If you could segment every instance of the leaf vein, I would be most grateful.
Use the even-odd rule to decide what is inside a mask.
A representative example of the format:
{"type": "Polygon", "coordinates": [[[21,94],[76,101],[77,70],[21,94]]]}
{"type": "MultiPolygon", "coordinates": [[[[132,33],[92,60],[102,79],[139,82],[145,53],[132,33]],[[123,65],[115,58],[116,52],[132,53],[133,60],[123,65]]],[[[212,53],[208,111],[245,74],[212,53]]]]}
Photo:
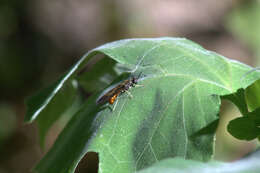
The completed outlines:
{"type": "Polygon", "coordinates": [[[162,75],[153,76],[153,78],[157,78],[170,76],[171,77],[180,76],[190,78],[193,80],[195,80],[211,84],[219,87],[228,91],[229,92],[233,92],[232,89],[228,88],[225,86],[218,83],[214,81],[209,80],[201,78],[195,78],[195,77],[190,75],[182,74],[168,73],[170,74],[162,75]]]}
{"type": "Polygon", "coordinates": [[[119,118],[123,109],[124,105],[125,107],[126,100],[124,100],[124,102],[122,104],[121,108],[118,113],[117,116],[115,124],[113,128],[111,136],[108,141],[107,145],[109,145],[112,139],[115,134],[116,128],[118,124],[119,118]]]}
{"type": "Polygon", "coordinates": [[[144,53],[140,60],[138,62],[133,70],[131,70],[131,73],[135,72],[139,67],[143,61],[145,57],[147,57],[148,54],[155,49],[162,46],[164,43],[165,42],[160,42],[162,43],[157,44],[146,51],[144,53]]]}
{"type": "Polygon", "coordinates": [[[150,142],[149,146],[150,144],[151,151],[153,154],[156,161],[157,163],[158,161],[158,160],[152,146],[150,142]]]}
{"type": "Polygon", "coordinates": [[[184,155],[184,159],[186,159],[187,152],[188,138],[186,126],[185,121],[185,113],[184,112],[185,108],[184,103],[185,105],[184,98],[184,93],[183,91],[182,98],[182,107],[183,111],[182,109],[183,123],[183,127],[185,136],[185,140],[184,155]]]}
{"type": "Polygon", "coordinates": [[[174,47],[181,51],[185,54],[187,54],[191,56],[189,57],[197,61],[202,65],[206,67],[211,73],[212,74],[222,81],[222,83],[227,85],[228,87],[228,83],[225,82],[221,76],[217,75],[218,73],[216,71],[212,71],[213,68],[199,59],[193,54],[188,51],[187,52],[184,48],[183,50],[183,47],[177,46],[174,47]]]}
{"type": "Polygon", "coordinates": [[[193,85],[196,81],[194,81],[196,80],[192,81],[187,84],[177,93],[175,97],[168,102],[164,111],[161,115],[161,117],[158,122],[155,128],[153,129],[155,129],[151,135],[151,136],[148,141],[146,145],[141,153],[138,157],[136,163],[135,169],[137,169],[137,165],[142,156],[147,148],[151,143],[151,141],[154,135],[160,124],[160,123],[164,116],[166,111],[169,107],[169,106],[172,101],[173,100],[174,100],[182,93],[188,88],[193,85]]]}

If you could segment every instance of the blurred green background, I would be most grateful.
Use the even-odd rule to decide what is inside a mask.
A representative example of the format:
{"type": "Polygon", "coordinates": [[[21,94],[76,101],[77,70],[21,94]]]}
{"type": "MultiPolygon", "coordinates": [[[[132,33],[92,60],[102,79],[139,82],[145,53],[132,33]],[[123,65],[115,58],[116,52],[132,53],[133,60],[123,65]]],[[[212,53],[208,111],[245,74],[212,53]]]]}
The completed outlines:
{"type": "MultiPolygon", "coordinates": [[[[199,43],[207,49],[217,52],[225,56],[256,67],[260,65],[260,9],[260,0],[230,0],[220,1],[198,0],[157,0],[152,2],[148,0],[133,0],[129,1],[111,0],[96,1],[92,0],[54,0],[50,1],[32,0],[0,0],[0,7],[0,173],[27,173],[40,159],[53,143],[67,119],[57,122],[48,134],[46,142],[46,149],[42,150],[39,144],[36,123],[24,125],[23,120],[26,109],[24,103],[25,97],[48,85],[63,73],[85,53],[92,48],[110,41],[127,38],[138,37],[158,37],[162,36],[185,37],[199,43]]],[[[220,125],[217,132],[216,151],[215,159],[226,161],[236,160],[257,147],[257,141],[245,142],[237,140],[227,133],[226,128],[228,121],[240,115],[237,109],[230,103],[226,102],[222,105],[220,125]]],[[[73,110],[64,113],[71,115],[73,110]]]]}

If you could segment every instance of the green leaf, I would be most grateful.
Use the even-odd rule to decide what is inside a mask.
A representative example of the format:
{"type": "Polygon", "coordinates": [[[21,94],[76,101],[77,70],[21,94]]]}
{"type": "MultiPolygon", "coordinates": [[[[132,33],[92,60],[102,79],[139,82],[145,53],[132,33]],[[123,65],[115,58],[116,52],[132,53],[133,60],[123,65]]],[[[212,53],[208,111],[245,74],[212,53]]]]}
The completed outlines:
{"type": "Polygon", "coordinates": [[[163,160],[155,164],[150,167],[137,172],[138,173],[191,173],[189,172],[196,173],[229,173],[258,173],[260,169],[259,163],[260,159],[260,154],[259,149],[258,151],[240,160],[230,163],[224,163],[215,161],[211,161],[207,163],[191,160],[186,160],[182,158],[172,158],[163,160]]]}
{"type": "Polygon", "coordinates": [[[253,120],[257,127],[258,126],[259,128],[260,124],[260,108],[258,108],[252,112],[251,112],[247,115],[253,120]]]}
{"type": "Polygon", "coordinates": [[[254,120],[249,117],[239,117],[229,122],[228,126],[228,130],[230,134],[235,137],[242,140],[252,140],[256,138],[260,135],[260,128],[257,127],[254,121],[254,120]]]}
{"type": "Polygon", "coordinates": [[[254,83],[254,84],[249,86],[246,90],[246,98],[248,106],[250,110],[254,110],[259,107],[260,107],[260,80],[259,80],[254,83]]]}
{"type": "Polygon", "coordinates": [[[103,86],[106,86],[110,84],[116,76],[117,75],[114,69],[115,63],[116,62],[107,57],[105,57],[99,61],[93,66],[92,65],[91,69],[86,71],[77,77],[78,80],[81,85],[82,86],[83,86],[86,91],[91,92],[95,92],[99,91],[105,87],[103,86]]]}
{"type": "Polygon", "coordinates": [[[242,87],[242,89],[240,89],[236,92],[229,95],[222,96],[223,99],[225,99],[229,100],[235,104],[239,109],[242,114],[243,115],[247,115],[248,111],[246,99],[245,95],[245,91],[242,87]]]}
{"type": "Polygon", "coordinates": [[[38,116],[44,116],[46,115],[42,113],[44,109],[48,109],[48,107],[52,101],[53,102],[56,98],[57,94],[60,92],[62,92],[62,88],[68,83],[72,82],[72,79],[75,78],[75,74],[82,68],[91,57],[95,55],[96,54],[90,51],[81,58],[65,75],[61,76],[59,80],[58,80],[49,87],[45,89],[33,96],[28,98],[26,102],[27,108],[27,109],[24,121],[28,123],[30,123],[35,120],[38,116]]]}
{"type": "Polygon", "coordinates": [[[81,69],[84,64],[86,64],[87,60],[94,55],[96,55],[91,53],[93,52],[89,52],[76,64],[64,75],[60,77],[60,79],[55,82],[50,86],[46,88],[34,95],[30,97],[26,100],[27,109],[24,121],[27,123],[30,123],[36,119],[37,119],[39,131],[40,139],[40,143],[43,148],[44,146],[44,140],[47,132],[54,122],[59,119],[62,115],[62,113],[66,111],[74,102],[76,97],[77,81],[73,80],[75,73],[81,69]]]}
{"type": "Polygon", "coordinates": [[[44,116],[39,116],[37,119],[38,126],[40,139],[40,143],[43,149],[44,147],[44,143],[45,137],[49,129],[53,124],[56,120],[58,120],[65,111],[71,106],[72,106],[76,99],[77,84],[73,84],[71,81],[70,83],[66,83],[61,89],[61,92],[58,92],[55,97],[55,99],[51,102],[49,103],[47,108],[43,109],[41,113],[44,116]]]}
{"type": "Polygon", "coordinates": [[[191,136],[192,138],[197,137],[203,135],[210,134],[214,134],[216,131],[218,126],[219,120],[220,119],[218,119],[214,121],[209,124],[205,127],[199,130],[199,131],[195,133],[191,136]]]}
{"type": "Polygon", "coordinates": [[[71,81],[67,83],[61,88],[60,87],[60,92],[57,92],[53,97],[52,93],[55,88],[61,81],[63,77],[61,79],[57,81],[49,87],[44,89],[37,94],[29,98],[26,103],[28,108],[27,113],[25,117],[25,122],[30,122],[34,119],[38,116],[37,122],[38,124],[39,133],[40,139],[40,144],[43,149],[44,147],[44,140],[47,133],[49,129],[57,119],[59,119],[62,114],[63,113],[72,105],[76,98],[77,85],[75,80],[74,83],[71,81]]]}
{"type": "Polygon", "coordinates": [[[95,103],[96,95],[91,96],[78,112],[72,118],[59,136],[54,145],[51,149],[35,168],[36,172],[46,172],[50,173],[67,172],[73,172],[73,171],[77,164],[84,155],[86,151],[87,142],[91,137],[95,131],[95,126],[91,125],[94,119],[96,114],[99,110],[99,109],[95,103]]]}
{"type": "Polygon", "coordinates": [[[259,108],[252,112],[248,113],[247,113],[245,117],[240,117],[233,120],[229,122],[228,126],[228,130],[231,135],[239,139],[244,140],[252,140],[256,138],[260,135],[260,108],[259,108]]]}
{"type": "MultiPolygon", "coordinates": [[[[234,93],[240,88],[245,88],[260,78],[260,73],[256,71],[251,73],[241,81],[241,77],[253,68],[236,61],[229,60],[213,52],[207,51],[200,46],[188,40],[180,38],[159,38],[155,39],[133,39],[123,40],[106,44],[91,51],[87,54],[73,67],[74,71],[69,71],[73,75],[93,54],[102,53],[119,63],[122,69],[126,69],[133,77],[143,73],[138,83],[144,87],[136,87],[129,90],[133,98],[129,97],[126,93],[121,94],[114,105],[103,105],[111,106],[113,111],[105,107],[103,111],[98,111],[95,102],[97,98],[93,96],[80,112],[75,115],[62,132],[53,147],[35,169],[38,172],[58,173],[65,172],[73,172],[80,159],[88,152],[97,152],[99,157],[99,172],[105,173],[118,172],[129,173],[146,167],[160,160],[170,157],[179,157],[204,161],[208,161],[212,156],[213,152],[214,134],[210,133],[191,138],[192,135],[218,119],[220,100],[219,96],[234,93]]],[[[70,78],[69,72],[66,77],[70,78]]]]}
{"type": "Polygon", "coordinates": [[[227,99],[234,103],[239,109],[241,113],[244,117],[240,117],[230,121],[227,128],[229,133],[233,136],[241,140],[252,140],[256,138],[260,135],[260,127],[259,129],[260,121],[260,108],[256,109],[254,108],[256,108],[258,104],[257,97],[259,96],[255,96],[258,94],[259,90],[258,88],[259,80],[245,89],[240,89],[235,93],[233,93],[229,95],[222,96],[223,99],[227,99]],[[255,110],[251,112],[248,111],[248,106],[247,102],[252,106],[255,110]]]}

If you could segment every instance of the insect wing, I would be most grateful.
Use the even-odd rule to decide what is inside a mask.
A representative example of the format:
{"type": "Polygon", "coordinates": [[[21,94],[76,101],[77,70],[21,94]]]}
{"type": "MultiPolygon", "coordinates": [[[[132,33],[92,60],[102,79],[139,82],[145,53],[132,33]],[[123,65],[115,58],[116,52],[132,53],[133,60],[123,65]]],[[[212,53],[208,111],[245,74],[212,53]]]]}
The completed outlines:
{"type": "Polygon", "coordinates": [[[101,105],[107,102],[107,100],[108,102],[111,97],[106,94],[104,95],[100,98],[98,99],[96,103],[100,105],[101,105]]]}
{"type": "Polygon", "coordinates": [[[97,104],[103,104],[107,102],[109,102],[111,104],[122,91],[123,93],[127,85],[129,89],[129,86],[128,85],[130,84],[130,80],[125,80],[114,88],[110,90],[105,94],[97,100],[97,104]],[[112,98],[116,95],[115,99],[112,99],[113,101],[111,101],[111,98],[112,98]]]}
{"type": "Polygon", "coordinates": [[[121,85],[119,85],[114,88],[105,93],[104,95],[97,100],[97,104],[103,104],[109,101],[111,97],[112,97],[119,92],[120,92],[119,86],[121,85]]]}

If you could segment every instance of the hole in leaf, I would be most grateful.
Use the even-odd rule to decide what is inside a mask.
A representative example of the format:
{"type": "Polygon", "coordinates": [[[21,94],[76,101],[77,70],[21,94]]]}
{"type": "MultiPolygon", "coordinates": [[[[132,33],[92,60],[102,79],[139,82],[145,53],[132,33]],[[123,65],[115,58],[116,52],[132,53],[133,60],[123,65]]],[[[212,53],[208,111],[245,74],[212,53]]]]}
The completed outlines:
{"type": "Polygon", "coordinates": [[[78,173],[86,172],[89,173],[98,173],[99,160],[98,153],[94,152],[88,152],[81,160],[78,165],[75,172],[78,173]]]}

